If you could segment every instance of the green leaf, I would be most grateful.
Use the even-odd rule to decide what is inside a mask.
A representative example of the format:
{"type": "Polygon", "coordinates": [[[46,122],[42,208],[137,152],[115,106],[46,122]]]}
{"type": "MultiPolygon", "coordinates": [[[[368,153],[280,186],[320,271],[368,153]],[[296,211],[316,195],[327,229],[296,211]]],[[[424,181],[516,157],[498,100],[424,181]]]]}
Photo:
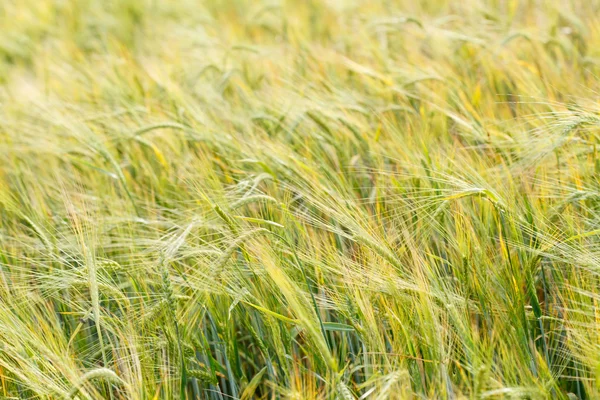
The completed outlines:
{"type": "Polygon", "coordinates": [[[325,322],[324,321],[323,326],[326,331],[335,331],[352,332],[356,330],[350,325],[345,324],[341,323],[329,322],[325,322]]]}

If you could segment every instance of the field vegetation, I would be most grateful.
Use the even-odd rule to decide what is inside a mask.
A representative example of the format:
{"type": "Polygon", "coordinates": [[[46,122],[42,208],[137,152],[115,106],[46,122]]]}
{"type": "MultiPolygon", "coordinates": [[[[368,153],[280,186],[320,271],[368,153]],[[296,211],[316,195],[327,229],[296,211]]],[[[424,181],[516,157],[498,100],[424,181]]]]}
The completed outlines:
{"type": "Polygon", "coordinates": [[[0,11],[0,397],[4,399],[373,399],[597,399],[600,391],[600,0],[1,0],[0,11]]]}

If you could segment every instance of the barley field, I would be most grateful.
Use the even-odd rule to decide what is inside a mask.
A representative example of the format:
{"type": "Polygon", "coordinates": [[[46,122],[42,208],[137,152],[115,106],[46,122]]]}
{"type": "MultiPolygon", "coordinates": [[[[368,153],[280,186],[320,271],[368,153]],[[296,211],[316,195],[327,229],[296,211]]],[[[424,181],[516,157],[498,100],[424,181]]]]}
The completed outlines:
{"type": "Polygon", "coordinates": [[[387,400],[391,399],[599,399],[600,391],[600,0],[1,0],[0,7],[0,399],[275,399],[387,400]]]}

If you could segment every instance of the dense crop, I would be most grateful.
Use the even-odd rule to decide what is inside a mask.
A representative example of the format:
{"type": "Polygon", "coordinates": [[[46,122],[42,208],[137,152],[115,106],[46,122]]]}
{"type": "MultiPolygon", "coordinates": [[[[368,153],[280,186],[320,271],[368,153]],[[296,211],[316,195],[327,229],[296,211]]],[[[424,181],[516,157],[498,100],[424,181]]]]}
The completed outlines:
{"type": "Polygon", "coordinates": [[[0,398],[185,399],[453,399],[468,398],[588,399],[600,397],[600,95],[600,2],[595,0],[257,0],[0,0],[0,398]]]}

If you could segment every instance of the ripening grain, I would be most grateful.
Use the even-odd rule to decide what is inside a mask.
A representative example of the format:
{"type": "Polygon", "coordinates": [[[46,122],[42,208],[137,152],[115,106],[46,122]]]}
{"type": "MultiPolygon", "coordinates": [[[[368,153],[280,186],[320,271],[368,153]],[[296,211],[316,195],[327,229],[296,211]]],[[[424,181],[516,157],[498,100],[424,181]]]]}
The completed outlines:
{"type": "Polygon", "coordinates": [[[0,9],[0,398],[15,399],[361,399],[596,399],[600,391],[600,0],[555,0],[1,0],[0,9]]]}

